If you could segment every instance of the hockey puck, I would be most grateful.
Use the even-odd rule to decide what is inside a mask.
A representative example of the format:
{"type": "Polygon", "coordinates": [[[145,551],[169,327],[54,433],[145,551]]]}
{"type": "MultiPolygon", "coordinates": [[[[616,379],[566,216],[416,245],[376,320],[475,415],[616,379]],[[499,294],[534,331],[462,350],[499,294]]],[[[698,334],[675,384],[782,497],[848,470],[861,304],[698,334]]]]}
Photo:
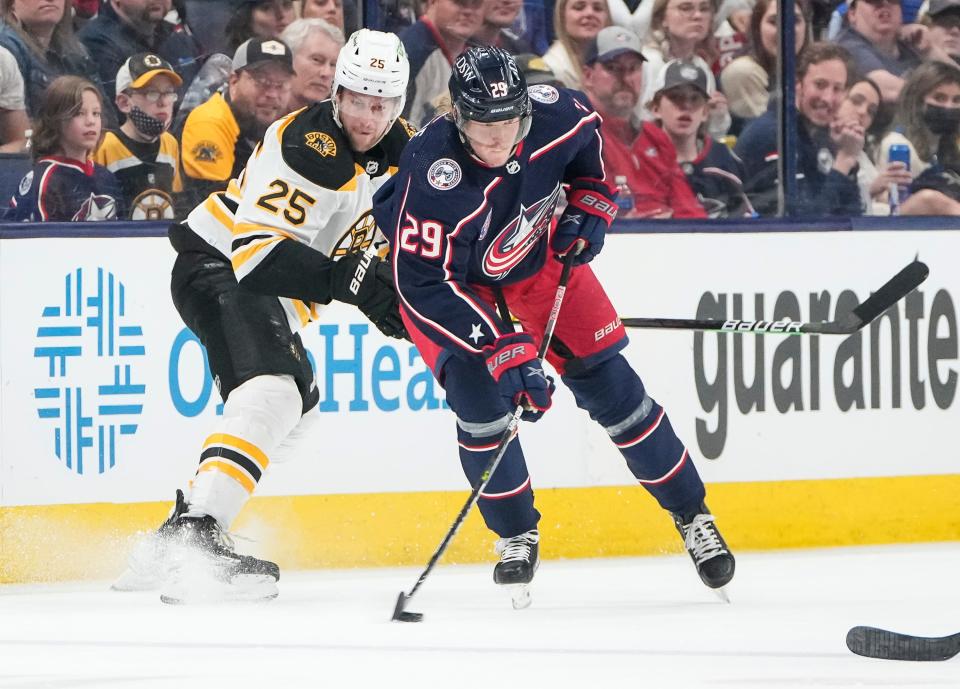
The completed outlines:
{"type": "Polygon", "coordinates": [[[409,597],[405,593],[401,592],[398,597],[393,616],[392,617],[392,621],[408,622],[421,622],[423,619],[423,614],[421,613],[405,611],[404,608],[409,597]]]}

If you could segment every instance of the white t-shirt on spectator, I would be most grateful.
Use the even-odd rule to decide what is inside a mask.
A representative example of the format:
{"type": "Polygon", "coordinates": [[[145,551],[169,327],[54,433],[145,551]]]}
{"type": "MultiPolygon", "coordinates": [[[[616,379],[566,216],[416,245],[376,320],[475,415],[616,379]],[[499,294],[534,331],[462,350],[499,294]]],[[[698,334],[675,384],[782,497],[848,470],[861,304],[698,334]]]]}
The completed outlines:
{"type": "Polygon", "coordinates": [[[17,63],[12,54],[5,48],[0,45],[0,110],[25,110],[24,82],[17,63]]]}

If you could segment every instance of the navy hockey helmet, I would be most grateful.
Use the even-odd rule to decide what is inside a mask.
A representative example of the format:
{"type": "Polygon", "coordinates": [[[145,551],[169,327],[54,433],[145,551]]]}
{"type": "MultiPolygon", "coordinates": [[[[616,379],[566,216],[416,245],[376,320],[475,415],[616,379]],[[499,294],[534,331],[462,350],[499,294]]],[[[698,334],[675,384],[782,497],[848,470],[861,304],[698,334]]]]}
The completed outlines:
{"type": "Polygon", "coordinates": [[[515,59],[511,54],[501,48],[489,46],[477,46],[469,48],[456,59],[449,82],[450,97],[455,121],[463,137],[463,126],[467,120],[488,123],[519,118],[521,124],[516,144],[528,134],[532,118],[532,105],[527,90],[526,80],[515,59]]]}

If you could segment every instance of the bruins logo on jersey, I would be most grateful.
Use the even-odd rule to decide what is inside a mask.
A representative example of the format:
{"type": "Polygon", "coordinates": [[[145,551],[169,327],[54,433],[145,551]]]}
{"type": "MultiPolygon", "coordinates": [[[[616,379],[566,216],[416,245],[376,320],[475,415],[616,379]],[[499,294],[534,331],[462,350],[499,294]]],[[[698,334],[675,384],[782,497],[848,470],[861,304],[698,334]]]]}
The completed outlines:
{"type": "Polygon", "coordinates": [[[417,129],[402,117],[399,117],[398,120],[406,132],[408,137],[412,138],[417,132],[417,129]]]}
{"type": "Polygon", "coordinates": [[[337,150],[336,144],[331,136],[323,132],[308,132],[305,136],[305,141],[306,145],[319,153],[322,157],[332,156],[336,156],[337,150]]]}
{"type": "Polygon", "coordinates": [[[191,153],[194,158],[199,161],[210,162],[216,162],[224,156],[216,143],[209,141],[201,141],[192,149],[191,153]]]}
{"type": "Polygon", "coordinates": [[[372,243],[377,227],[371,209],[360,216],[357,220],[338,241],[332,250],[331,257],[338,258],[348,253],[366,250],[372,243]]]}
{"type": "Polygon", "coordinates": [[[137,196],[131,207],[131,220],[157,220],[174,219],[174,209],[171,197],[163,191],[158,189],[148,189],[137,196]]]}

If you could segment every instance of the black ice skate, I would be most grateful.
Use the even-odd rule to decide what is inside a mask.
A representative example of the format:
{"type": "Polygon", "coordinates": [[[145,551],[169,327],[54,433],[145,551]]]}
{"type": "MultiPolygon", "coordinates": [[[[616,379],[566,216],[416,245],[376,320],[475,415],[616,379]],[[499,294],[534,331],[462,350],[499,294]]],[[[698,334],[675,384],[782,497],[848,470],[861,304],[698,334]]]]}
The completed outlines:
{"type": "Polygon", "coordinates": [[[727,602],[729,600],[722,588],[733,579],[735,568],[735,560],[716,526],[713,515],[709,511],[704,503],[700,505],[698,513],[683,515],[673,513],[674,522],[695,565],[701,579],[705,585],[717,591],[718,596],[727,602]]]}
{"type": "Polygon", "coordinates": [[[214,517],[181,515],[170,524],[167,539],[167,574],[161,593],[161,600],[166,603],[176,603],[268,600],[278,596],[279,567],[272,562],[234,553],[232,539],[222,529],[214,517]]]}
{"type": "Polygon", "coordinates": [[[143,536],[135,543],[128,558],[128,567],[110,587],[117,591],[142,591],[159,589],[163,581],[163,563],[167,550],[167,540],[173,531],[172,526],[188,510],[183,491],[178,489],[176,492],[175,503],[166,520],[158,529],[143,536]]]}
{"type": "Polygon", "coordinates": [[[529,586],[539,565],[539,532],[535,529],[513,537],[498,540],[494,549],[501,557],[494,570],[494,582],[506,586],[510,589],[513,607],[520,610],[531,605],[529,586]]]}

